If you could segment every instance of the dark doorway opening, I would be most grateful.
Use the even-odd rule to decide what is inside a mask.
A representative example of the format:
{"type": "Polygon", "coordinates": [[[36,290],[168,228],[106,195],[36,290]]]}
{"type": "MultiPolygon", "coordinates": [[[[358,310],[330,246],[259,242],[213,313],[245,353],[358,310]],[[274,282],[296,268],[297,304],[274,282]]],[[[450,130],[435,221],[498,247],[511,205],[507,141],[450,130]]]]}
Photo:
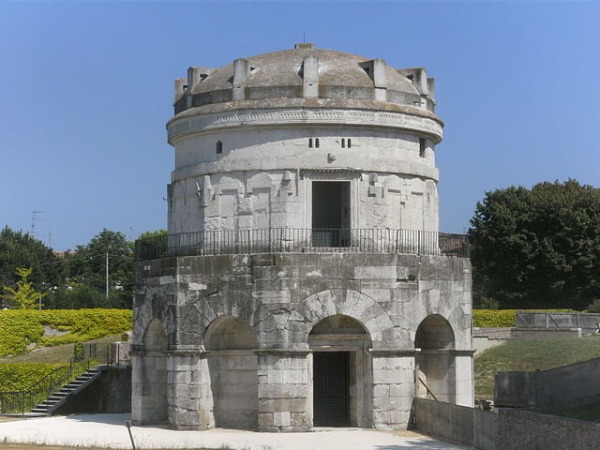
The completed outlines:
{"type": "Polygon", "coordinates": [[[344,247],[349,246],[350,210],[350,183],[346,181],[340,182],[332,181],[312,182],[312,216],[313,246],[320,247],[344,247]]]}
{"type": "Polygon", "coordinates": [[[313,416],[314,426],[339,427],[346,427],[350,425],[349,405],[350,401],[349,388],[349,352],[314,352],[313,357],[313,416]]]}

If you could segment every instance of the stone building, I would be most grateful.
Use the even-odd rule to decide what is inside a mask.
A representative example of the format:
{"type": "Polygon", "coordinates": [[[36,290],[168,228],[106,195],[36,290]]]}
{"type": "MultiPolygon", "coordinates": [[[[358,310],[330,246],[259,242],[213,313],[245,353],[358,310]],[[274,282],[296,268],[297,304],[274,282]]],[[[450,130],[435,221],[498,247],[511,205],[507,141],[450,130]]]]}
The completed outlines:
{"type": "Polygon", "coordinates": [[[473,403],[470,265],[460,241],[438,232],[438,171],[435,164],[435,146],[442,140],[442,122],[434,112],[434,84],[423,69],[395,69],[383,61],[297,43],[295,49],[242,58],[220,68],[193,67],[176,84],[173,118],[167,124],[169,142],[175,149],[175,166],[168,189],[168,235],[165,240],[138,242],[137,287],[134,302],[134,334],[132,420],[139,425],[164,422],[177,429],[239,428],[263,431],[302,431],[323,425],[405,429],[410,425],[413,397],[422,396],[469,406],[473,403]]]}

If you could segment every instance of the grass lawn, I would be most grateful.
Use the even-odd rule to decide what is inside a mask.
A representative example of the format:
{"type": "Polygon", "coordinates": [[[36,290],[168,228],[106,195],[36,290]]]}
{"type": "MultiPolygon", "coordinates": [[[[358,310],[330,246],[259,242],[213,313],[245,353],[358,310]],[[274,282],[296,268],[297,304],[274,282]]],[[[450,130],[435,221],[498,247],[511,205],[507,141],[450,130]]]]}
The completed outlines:
{"type": "MultiPolygon", "coordinates": [[[[50,347],[45,347],[22,353],[18,355],[2,358],[0,358],[0,364],[5,363],[68,363],[70,359],[74,356],[74,343],[50,347]]],[[[120,341],[121,339],[121,335],[113,335],[89,341],[91,343],[104,343],[120,341]]]]}
{"type": "Polygon", "coordinates": [[[568,338],[537,340],[516,339],[508,341],[502,345],[486,350],[479,356],[475,358],[475,398],[493,400],[495,373],[499,371],[534,371],[538,369],[543,370],[571,364],[582,361],[600,357],[600,336],[594,335],[580,338],[568,338]]]}

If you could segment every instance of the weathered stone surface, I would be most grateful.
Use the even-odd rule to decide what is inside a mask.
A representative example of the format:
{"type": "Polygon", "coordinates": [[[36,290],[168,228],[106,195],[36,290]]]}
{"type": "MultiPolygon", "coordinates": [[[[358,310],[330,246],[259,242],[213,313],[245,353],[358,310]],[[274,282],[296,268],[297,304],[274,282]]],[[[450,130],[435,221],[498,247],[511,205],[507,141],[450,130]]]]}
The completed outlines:
{"type": "Polygon", "coordinates": [[[380,428],[407,428],[414,396],[433,396],[467,405],[472,399],[471,320],[471,277],[469,260],[439,255],[437,179],[434,146],[442,139],[442,122],[434,113],[433,83],[423,69],[394,69],[383,62],[305,45],[295,50],[258,55],[218,69],[190,69],[187,80],[178,81],[174,117],[168,124],[169,142],[175,147],[175,165],[168,191],[168,258],[138,262],[134,303],[132,418],[135,423],[166,422],[175,429],[203,429],[220,426],[273,431],[305,431],[330,419],[323,399],[342,384],[345,410],[343,425],[380,428]]]}

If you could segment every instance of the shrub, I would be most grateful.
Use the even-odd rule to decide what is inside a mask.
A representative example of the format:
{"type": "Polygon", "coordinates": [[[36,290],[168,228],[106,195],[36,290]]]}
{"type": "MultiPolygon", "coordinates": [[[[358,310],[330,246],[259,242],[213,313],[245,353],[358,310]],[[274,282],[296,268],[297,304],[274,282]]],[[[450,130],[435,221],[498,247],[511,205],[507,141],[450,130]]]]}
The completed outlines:
{"type": "Polygon", "coordinates": [[[479,309],[477,310],[473,310],[473,327],[482,328],[495,328],[516,327],[516,321],[518,311],[539,312],[574,312],[570,309],[551,309],[543,310],[539,309],[525,310],[493,310],[479,309]]]}
{"type": "Polygon", "coordinates": [[[473,327],[484,328],[491,328],[512,327],[516,326],[516,318],[517,310],[473,310],[473,327]]]}
{"type": "Polygon", "coordinates": [[[54,370],[64,365],[62,364],[25,363],[16,363],[14,364],[0,364],[0,391],[15,391],[28,389],[35,381],[39,380],[54,370]]]}
{"type": "Polygon", "coordinates": [[[81,342],[109,335],[119,334],[132,329],[132,311],[117,309],[81,309],[79,310],[12,310],[0,311],[0,357],[19,354],[27,350],[28,346],[51,346],[63,344],[81,342]],[[44,325],[67,333],[61,335],[44,337],[44,325]]]}

